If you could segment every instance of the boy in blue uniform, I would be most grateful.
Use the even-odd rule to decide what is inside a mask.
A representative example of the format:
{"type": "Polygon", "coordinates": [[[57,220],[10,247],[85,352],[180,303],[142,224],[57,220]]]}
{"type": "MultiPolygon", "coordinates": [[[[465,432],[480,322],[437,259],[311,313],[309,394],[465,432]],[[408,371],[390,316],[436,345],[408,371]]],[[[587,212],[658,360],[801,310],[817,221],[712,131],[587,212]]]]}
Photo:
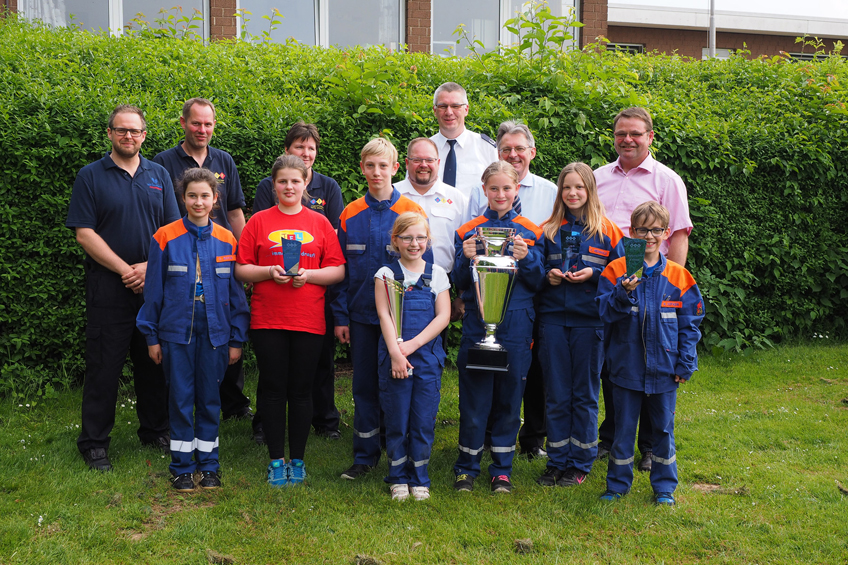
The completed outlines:
{"type": "MultiPolygon", "coordinates": [[[[387,139],[375,138],[362,148],[360,167],[368,183],[368,191],[365,196],[350,203],[341,214],[338,235],[347,266],[344,280],[334,288],[335,297],[332,306],[335,323],[335,336],[343,343],[350,343],[354,374],[352,391],[355,405],[353,433],[354,463],[340,476],[344,479],[353,480],[370,471],[378,462],[380,455],[380,410],[378,380],[378,342],[381,335],[381,327],[376,308],[372,278],[379,268],[394,261],[398,255],[392,251],[390,234],[396,218],[404,212],[417,212],[427,217],[422,208],[398,192],[392,185],[392,178],[399,168],[397,151],[387,139]]],[[[432,251],[428,249],[424,256],[425,261],[433,262],[432,251]]]]}
{"type": "Polygon", "coordinates": [[[465,304],[462,339],[457,359],[459,374],[459,408],[460,412],[459,453],[454,469],[456,477],[454,488],[458,491],[471,491],[475,479],[479,475],[487,420],[491,411],[492,428],[491,447],[492,463],[488,469],[492,479],[491,488],[492,492],[509,493],[513,487],[510,479],[517,435],[520,427],[520,411],[526,376],[531,361],[532,331],[534,318],[533,297],[543,281],[545,274],[541,251],[535,243],[543,236],[540,228],[513,210],[513,203],[518,192],[519,180],[513,166],[504,161],[496,161],[485,169],[482,179],[489,206],[483,215],[463,225],[456,231],[454,280],[465,304]],[[494,372],[467,368],[468,350],[485,336],[485,329],[478,315],[478,306],[472,280],[470,261],[477,254],[475,234],[478,227],[515,228],[516,235],[512,250],[518,269],[504,319],[498,328],[495,339],[507,349],[508,372],[495,375],[494,372]]]}
{"type": "Polygon", "coordinates": [[[676,453],[673,430],[677,387],[688,380],[697,369],[697,344],[701,335],[698,328],[704,316],[703,298],[691,274],[683,267],[665,258],[660,252],[660,244],[669,237],[669,211],[660,204],[650,201],[638,205],[631,215],[630,235],[647,241],[642,277],[626,276],[626,257],[619,258],[608,265],[600,279],[597,299],[601,317],[605,323],[607,340],[606,360],[609,367],[615,405],[616,428],[609,462],[606,491],[600,496],[602,500],[615,500],[627,493],[632,485],[635,433],[643,399],[647,404],[653,428],[651,483],[657,505],[671,505],[675,503],[673,495],[678,483],[676,453]]]}

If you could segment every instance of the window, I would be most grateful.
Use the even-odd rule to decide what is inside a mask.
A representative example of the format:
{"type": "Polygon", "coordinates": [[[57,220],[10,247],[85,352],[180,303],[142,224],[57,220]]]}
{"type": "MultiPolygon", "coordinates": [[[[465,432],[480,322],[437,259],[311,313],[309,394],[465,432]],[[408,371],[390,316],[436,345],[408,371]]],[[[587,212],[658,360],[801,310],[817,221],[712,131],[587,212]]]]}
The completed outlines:
{"type": "MultiPolygon", "coordinates": [[[[731,56],[732,50],[730,49],[716,48],[714,58],[720,60],[728,60],[731,56]]],[[[702,48],[702,59],[705,60],[710,58],[709,51],[709,47],[704,47],[706,48],[702,48]]]]}
{"type": "Polygon", "coordinates": [[[612,51],[619,52],[627,54],[637,54],[644,53],[645,49],[644,44],[636,44],[614,43],[609,43],[605,46],[607,51],[612,51]]]}
{"type": "Polygon", "coordinates": [[[275,7],[282,14],[281,23],[270,33],[273,41],[282,42],[291,37],[304,44],[325,46],[336,45],[343,47],[358,45],[383,45],[396,50],[405,38],[405,2],[398,0],[358,0],[354,3],[347,0],[239,0],[239,7],[251,12],[247,24],[247,32],[257,36],[269,31],[270,21],[262,17],[272,15],[275,7]]]}
{"type": "MultiPolygon", "coordinates": [[[[528,9],[529,3],[525,0],[433,0],[432,9],[432,53],[442,55],[451,55],[464,56],[470,53],[464,40],[460,45],[455,44],[457,37],[452,33],[461,24],[465,24],[465,29],[471,41],[478,40],[484,44],[486,51],[492,51],[498,48],[499,44],[510,45],[517,41],[517,37],[502,28],[505,21],[516,16],[517,12],[528,9]]],[[[571,10],[578,14],[581,0],[549,0],[548,4],[553,14],[557,16],[567,15],[571,10]]],[[[571,32],[577,43],[579,28],[571,32]]]]}
{"type": "MultiPolygon", "coordinates": [[[[147,21],[151,26],[156,27],[155,19],[162,17],[159,12],[162,8],[174,17],[174,21],[184,16],[190,18],[197,9],[200,13],[199,17],[204,21],[195,32],[205,39],[208,38],[208,0],[183,0],[175,7],[175,0],[20,0],[19,11],[26,19],[37,19],[54,26],[64,26],[73,23],[84,29],[92,31],[108,30],[113,35],[121,34],[130,20],[135,19],[140,12],[144,14],[143,20],[147,21]]],[[[175,21],[174,25],[179,26],[175,21]]]]}

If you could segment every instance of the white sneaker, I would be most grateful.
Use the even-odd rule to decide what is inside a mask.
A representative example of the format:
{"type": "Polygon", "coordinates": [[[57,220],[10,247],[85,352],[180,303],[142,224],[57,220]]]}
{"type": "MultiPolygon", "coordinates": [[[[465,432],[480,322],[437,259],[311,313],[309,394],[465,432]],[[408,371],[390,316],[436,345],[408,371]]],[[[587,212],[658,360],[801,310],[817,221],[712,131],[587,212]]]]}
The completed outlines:
{"type": "Polygon", "coordinates": [[[407,484],[390,484],[390,489],[392,500],[402,501],[406,500],[409,496],[409,488],[407,484]]]}
{"type": "Polygon", "coordinates": [[[424,486],[413,486],[411,489],[414,499],[418,501],[429,500],[430,496],[429,488],[424,486]]]}

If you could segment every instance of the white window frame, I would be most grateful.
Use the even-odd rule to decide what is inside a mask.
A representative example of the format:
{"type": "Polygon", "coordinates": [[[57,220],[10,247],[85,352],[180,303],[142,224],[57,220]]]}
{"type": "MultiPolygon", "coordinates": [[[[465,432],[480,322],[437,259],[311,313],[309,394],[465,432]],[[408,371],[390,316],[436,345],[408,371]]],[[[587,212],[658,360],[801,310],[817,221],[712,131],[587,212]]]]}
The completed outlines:
{"type": "Polygon", "coordinates": [[[641,54],[645,53],[645,44],[621,43],[611,42],[606,44],[606,49],[609,51],[614,51],[626,54],[641,54]]]}
{"type": "MultiPolygon", "coordinates": [[[[123,0],[106,0],[108,12],[108,22],[110,34],[116,36],[122,36],[125,30],[125,26],[128,22],[124,17],[123,0]]],[[[200,34],[204,42],[208,42],[210,37],[210,0],[201,0],[201,9],[202,25],[200,34]]],[[[158,16],[158,12],[155,14],[145,14],[145,17],[151,22],[158,16]]]]}

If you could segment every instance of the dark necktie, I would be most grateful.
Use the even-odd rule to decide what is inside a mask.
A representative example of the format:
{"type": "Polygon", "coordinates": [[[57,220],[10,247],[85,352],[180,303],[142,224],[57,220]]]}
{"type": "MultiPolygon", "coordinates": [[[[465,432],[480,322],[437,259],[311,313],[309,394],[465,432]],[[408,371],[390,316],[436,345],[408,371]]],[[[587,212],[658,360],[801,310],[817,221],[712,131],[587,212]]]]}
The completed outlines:
{"type": "Polygon", "coordinates": [[[520,198],[517,194],[516,196],[513,203],[513,209],[519,216],[521,213],[521,203],[520,198]]]}
{"type": "Polygon", "coordinates": [[[451,186],[455,186],[456,182],[456,158],[455,145],[458,140],[448,140],[450,149],[446,158],[443,178],[443,182],[451,186]]]}

